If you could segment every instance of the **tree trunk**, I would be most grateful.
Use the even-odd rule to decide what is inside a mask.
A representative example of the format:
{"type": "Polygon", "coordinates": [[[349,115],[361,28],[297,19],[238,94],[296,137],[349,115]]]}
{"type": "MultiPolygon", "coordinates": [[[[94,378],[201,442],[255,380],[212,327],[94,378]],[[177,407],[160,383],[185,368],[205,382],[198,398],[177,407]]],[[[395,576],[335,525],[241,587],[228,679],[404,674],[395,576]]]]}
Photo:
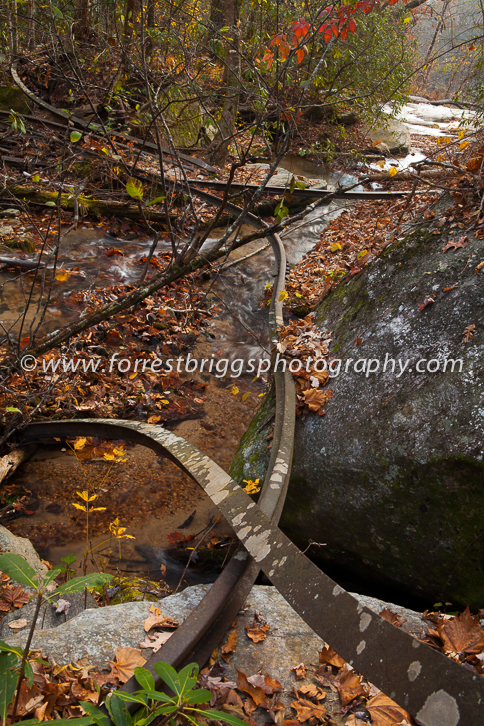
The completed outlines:
{"type": "Polygon", "coordinates": [[[18,46],[17,13],[17,0],[8,0],[8,18],[9,40],[9,47],[12,61],[18,56],[18,46]]]}
{"type": "Polygon", "coordinates": [[[225,162],[228,152],[230,141],[234,131],[240,93],[240,63],[238,17],[239,13],[239,0],[225,0],[225,23],[230,29],[227,33],[224,80],[225,84],[225,95],[218,132],[212,144],[212,162],[221,165],[225,162]]]}
{"type": "Polygon", "coordinates": [[[35,46],[35,15],[36,11],[35,4],[35,0],[27,0],[27,10],[26,17],[27,21],[26,36],[26,45],[28,50],[33,50],[35,46]]]}

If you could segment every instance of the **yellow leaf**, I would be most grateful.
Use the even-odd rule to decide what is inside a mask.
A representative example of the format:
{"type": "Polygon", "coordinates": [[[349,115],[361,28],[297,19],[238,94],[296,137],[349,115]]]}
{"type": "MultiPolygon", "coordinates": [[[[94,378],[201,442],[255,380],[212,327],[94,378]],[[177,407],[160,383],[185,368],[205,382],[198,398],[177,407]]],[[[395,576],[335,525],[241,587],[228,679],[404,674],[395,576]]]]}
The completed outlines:
{"type": "Polygon", "coordinates": [[[232,386],[231,391],[232,395],[236,396],[239,392],[239,389],[235,386],[232,386]]]}
{"type": "Polygon", "coordinates": [[[67,280],[69,276],[68,270],[60,269],[55,276],[56,280],[63,282],[67,280]]]}
{"type": "Polygon", "coordinates": [[[81,510],[85,512],[86,512],[86,508],[83,506],[77,503],[72,503],[72,506],[76,507],[76,508],[81,510]]]}
{"type": "Polygon", "coordinates": [[[74,449],[77,450],[83,449],[85,445],[87,440],[86,438],[79,438],[81,439],[77,439],[74,444],[74,449]]]}
{"type": "Polygon", "coordinates": [[[115,461],[116,459],[116,458],[113,454],[105,453],[103,456],[104,459],[108,461],[115,461]]]}
{"type": "Polygon", "coordinates": [[[154,415],[148,418],[148,423],[152,424],[156,424],[161,418],[161,416],[154,415]]]}
{"type": "Polygon", "coordinates": [[[378,161],[376,165],[382,169],[383,169],[385,165],[385,161],[383,160],[379,162],[378,161]]]}
{"type": "Polygon", "coordinates": [[[259,393],[258,397],[262,397],[266,395],[266,392],[264,392],[260,394],[259,393]]]}
{"type": "Polygon", "coordinates": [[[444,136],[444,143],[449,144],[451,141],[450,137],[446,136],[445,138],[444,136]]]}
{"type": "Polygon", "coordinates": [[[243,394],[241,399],[243,403],[244,402],[248,399],[249,393],[248,392],[243,394]]]}
{"type": "Polygon", "coordinates": [[[83,491],[82,493],[78,491],[79,492],[76,492],[79,497],[85,501],[89,501],[89,496],[87,491],[83,491]]]}
{"type": "Polygon", "coordinates": [[[463,138],[465,134],[464,130],[461,130],[458,135],[458,138],[461,139],[463,138]]]}
{"type": "Polygon", "coordinates": [[[366,249],[361,251],[357,254],[357,257],[358,259],[363,257],[367,255],[368,251],[366,249]]]}
{"type": "Polygon", "coordinates": [[[393,166],[390,168],[388,172],[391,177],[395,176],[397,173],[397,168],[393,166]]]}
{"type": "Polygon", "coordinates": [[[129,375],[129,379],[132,380],[138,375],[138,371],[134,372],[129,375]]]}
{"type": "Polygon", "coordinates": [[[100,507],[96,508],[92,508],[90,511],[90,512],[101,511],[105,511],[106,509],[106,507],[100,507]]]}
{"type": "Polygon", "coordinates": [[[330,247],[331,252],[335,252],[340,249],[341,249],[341,244],[337,243],[335,243],[330,247]]]}
{"type": "Polygon", "coordinates": [[[169,400],[165,399],[161,399],[161,402],[166,405],[169,405],[170,401],[169,403],[169,400]]]}
{"type": "Polygon", "coordinates": [[[282,301],[288,298],[289,296],[289,294],[284,290],[280,292],[278,299],[280,301],[282,301]]]}
{"type": "Polygon", "coordinates": [[[463,151],[464,149],[468,147],[469,143],[470,142],[464,141],[459,146],[459,151],[463,151]]]}

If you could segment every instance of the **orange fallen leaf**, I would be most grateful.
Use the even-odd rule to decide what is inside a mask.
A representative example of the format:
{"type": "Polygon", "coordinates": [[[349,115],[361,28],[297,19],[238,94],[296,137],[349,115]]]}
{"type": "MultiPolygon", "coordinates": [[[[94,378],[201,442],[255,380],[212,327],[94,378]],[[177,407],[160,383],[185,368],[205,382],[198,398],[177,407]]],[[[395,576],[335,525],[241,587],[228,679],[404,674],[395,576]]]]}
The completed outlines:
{"type": "Polygon", "coordinates": [[[438,634],[444,645],[445,650],[457,653],[477,654],[484,651],[484,633],[480,627],[478,619],[471,614],[468,606],[465,611],[459,616],[438,623],[437,628],[438,634]]]}
{"type": "Polygon", "coordinates": [[[221,650],[222,656],[227,663],[229,659],[229,654],[234,653],[237,643],[237,632],[234,628],[229,634],[229,635],[221,650]]]}
{"type": "Polygon", "coordinates": [[[319,655],[319,662],[328,664],[334,666],[338,668],[342,668],[346,663],[344,659],[340,656],[329,646],[325,645],[319,655]]]}
{"type": "Polygon", "coordinates": [[[323,720],[326,714],[326,708],[320,704],[315,704],[308,700],[302,699],[289,703],[292,709],[296,710],[297,720],[302,723],[314,717],[321,721],[323,720]]]}
{"type": "Polygon", "coordinates": [[[383,693],[379,693],[368,701],[365,708],[370,712],[372,721],[372,726],[394,726],[406,721],[411,724],[411,718],[409,714],[383,693]]]}
{"type": "Polygon", "coordinates": [[[130,647],[119,648],[118,646],[115,652],[116,661],[108,660],[112,667],[111,673],[120,680],[121,684],[125,682],[134,675],[134,669],[137,667],[143,667],[147,660],[141,655],[141,650],[130,647]]]}
{"type": "Polygon", "coordinates": [[[347,670],[342,676],[338,687],[338,691],[341,701],[343,707],[347,705],[360,696],[367,695],[369,691],[369,687],[362,683],[361,677],[353,670],[347,670]]]}

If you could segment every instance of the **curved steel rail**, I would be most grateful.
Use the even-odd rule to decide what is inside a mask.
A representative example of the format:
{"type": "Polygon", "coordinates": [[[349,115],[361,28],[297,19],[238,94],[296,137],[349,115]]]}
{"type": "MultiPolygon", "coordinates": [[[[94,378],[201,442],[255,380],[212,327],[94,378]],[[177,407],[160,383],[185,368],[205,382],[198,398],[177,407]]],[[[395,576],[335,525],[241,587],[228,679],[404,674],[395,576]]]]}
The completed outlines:
{"type": "MultiPolygon", "coordinates": [[[[31,424],[19,434],[23,442],[32,441],[44,436],[97,435],[108,438],[120,438],[142,444],[167,456],[200,484],[234,529],[242,545],[202,601],[147,666],[159,659],[178,667],[193,660],[203,663],[220,641],[250,590],[260,568],[310,627],[340,653],[349,663],[410,712],[424,726],[478,726],[484,714],[484,679],[402,632],[364,606],[323,573],[294,546],[277,527],[289,479],[293,447],[295,400],[294,386],[290,373],[275,372],[276,398],[276,424],[270,463],[258,505],[214,462],[180,437],[159,427],[133,421],[85,420],[31,424]]],[[[286,263],[283,245],[277,235],[268,235],[278,267],[270,308],[270,332],[273,341],[276,328],[282,324],[282,305],[278,299],[284,285],[286,263]]],[[[215,204],[222,202],[216,197],[192,187],[194,194],[215,204]]],[[[247,221],[260,229],[265,226],[258,218],[248,214],[247,221]]],[[[231,203],[227,208],[237,214],[242,210],[231,203]]],[[[137,687],[133,679],[124,688],[130,691],[137,687]]],[[[51,106],[52,113],[64,116],[51,106]]],[[[36,103],[45,104],[34,97],[36,103]]]]}

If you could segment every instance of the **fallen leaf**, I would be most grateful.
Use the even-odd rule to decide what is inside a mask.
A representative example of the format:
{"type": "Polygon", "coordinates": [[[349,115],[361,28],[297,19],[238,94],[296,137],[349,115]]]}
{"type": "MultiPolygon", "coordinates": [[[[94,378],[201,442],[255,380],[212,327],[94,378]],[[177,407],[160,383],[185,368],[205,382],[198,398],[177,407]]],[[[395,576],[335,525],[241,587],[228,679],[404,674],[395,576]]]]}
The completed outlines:
{"type": "Polygon", "coordinates": [[[483,261],[477,265],[475,269],[475,274],[478,274],[480,270],[484,267],[484,261],[483,261]]]}
{"type": "Polygon", "coordinates": [[[144,641],[140,642],[140,648],[152,648],[155,654],[174,633],[160,632],[151,635],[147,635],[144,641]]]}
{"type": "Polygon", "coordinates": [[[111,674],[119,679],[122,684],[134,675],[134,668],[143,666],[146,662],[146,660],[141,654],[140,650],[130,647],[118,648],[115,651],[116,662],[108,660],[112,667],[111,674]]]}
{"type": "Polygon", "coordinates": [[[247,635],[252,641],[256,643],[264,641],[266,638],[269,627],[266,623],[261,625],[254,618],[254,622],[252,626],[246,624],[245,628],[247,635]]]}
{"type": "Polygon", "coordinates": [[[251,676],[247,679],[249,683],[253,686],[257,688],[261,688],[266,694],[271,695],[278,692],[282,692],[282,686],[280,682],[267,675],[261,674],[258,674],[251,676]]]}
{"type": "Polygon", "coordinates": [[[451,620],[445,620],[437,624],[437,631],[444,645],[445,650],[457,653],[477,654],[484,651],[484,633],[479,624],[479,620],[470,613],[469,606],[460,616],[455,617],[451,620]]]}
{"type": "Polygon", "coordinates": [[[429,296],[425,298],[423,304],[419,304],[420,311],[426,308],[429,304],[434,303],[435,303],[435,299],[429,296]]]}
{"type": "Polygon", "coordinates": [[[300,699],[290,703],[291,708],[296,709],[297,719],[300,723],[302,723],[314,717],[321,721],[324,720],[326,713],[326,708],[320,704],[315,704],[310,701],[304,699],[300,699]]]}
{"type": "Polygon", "coordinates": [[[328,400],[332,397],[332,393],[330,389],[323,392],[319,389],[312,388],[303,392],[305,403],[311,411],[318,411],[321,407],[325,405],[328,400]]]}
{"type": "Polygon", "coordinates": [[[450,249],[457,250],[455,249],[463,248],[467,247],[468,243],[468,236],[463,236],[456,240],[455,238],[448,241],[446,245],[442,250],[443,253],[450,249]]]}
{"type": "Polygon", "coordinates": [[[325,692],[320,688],[314,684],[306,684],[297,689],[301,693],[311,698],[315,698],[318,700],[323,700],[326,696],[325,692]]]}
{"type": "Polygon", "coordinates": [[[24,605],[31,599],[31,595],[27,594],[22,588],[21,586],[15,586],[17,587],[6,585],[3,589],[1,593],[2,601],[0,601],[0,607],[3,611],[3,607],[1,607],[1,603],[5,602],[7,606],[7,610],[11,606],[18,608],[24,605]]]}
{"type": "Polygon", "coordinates": [[[342,668],[345,664],[345,660],[341,657],[329,646],[325,645],[321,651],[319,655],[319,663],[326,663],[333,666],[338,668],[342,668]]]}
{"type": "Polygon", "coordinates": [[[472,324],[468,326],[464,329],[463,336],[464,336],[463,341],[464,343],[468,343],[474,336],[475,326],[475,324],[472,324]]]}
{"type": "Polygon", "coordinates": [[[380,617],[381,617],[397,627],[401,627],[406,621],[399,615],[393,612],[387,608],[385,608],[379,613],[380,617]]]}
{"type": "Polygon", "coordinates": [[[368,686],[362,683],[361,677],[353,670],[347,670],[342,676],[338,687],[338,691],[341,701],[343,707],[350,703],[359,696],[366,695],[368,692],[368,686]]]}
{"type": "Polygon", "coordinates": [[[9,627],[13,629],[21,629],[27,626],[28,625],[28,621],[24,618],[16,620],[12,621],[11,620],[8,624],[9,627]]]}
{"type": "Polygon", "coordinates": [[[229,659],[229,654],[233,653],[237,644],[237,632],[234,628],[229,634],[228,638],[224,644],[221,649],[222,656],[227,663],[229,659]]]}
{"type": "MultiPolygon", "coordinates": [[[[238,689],[248,694],[252,699],[256,707],[260,706],[267,707],[269,704],[267,700],[267,696],[265,692],[262,688],[253,686],[248,680],[247,676],[236,668],[238,676],[238,689]]],[[[244,704],[244,709],[246,709],[246,704],[244,704]]]]}
{"type": "Polygon", "coordinates": [[[393,701],[381,692],[366,703],[366,709],[370,712],[372,721],[372,726],[395,726],[406,720],[410,723],[411,719],[410,715],[393,701]]]}
{"type": "Polygon", "coordinates": [[[180,625],[175,619],[170,616],[162,615],[157,615],[155,614],[150,616],[145,620],[144,624],[144,628],[147,633],[151,628],[176,628],[180,625]]]}
{"type": "Polygon", "coordinates": [[[299,680],[304,679],[306,675],[306,670],[307,670],[306,666],[302,663],[301,663],[295,667],[290,670],[295,673],[296,679],[299,680]]]}

